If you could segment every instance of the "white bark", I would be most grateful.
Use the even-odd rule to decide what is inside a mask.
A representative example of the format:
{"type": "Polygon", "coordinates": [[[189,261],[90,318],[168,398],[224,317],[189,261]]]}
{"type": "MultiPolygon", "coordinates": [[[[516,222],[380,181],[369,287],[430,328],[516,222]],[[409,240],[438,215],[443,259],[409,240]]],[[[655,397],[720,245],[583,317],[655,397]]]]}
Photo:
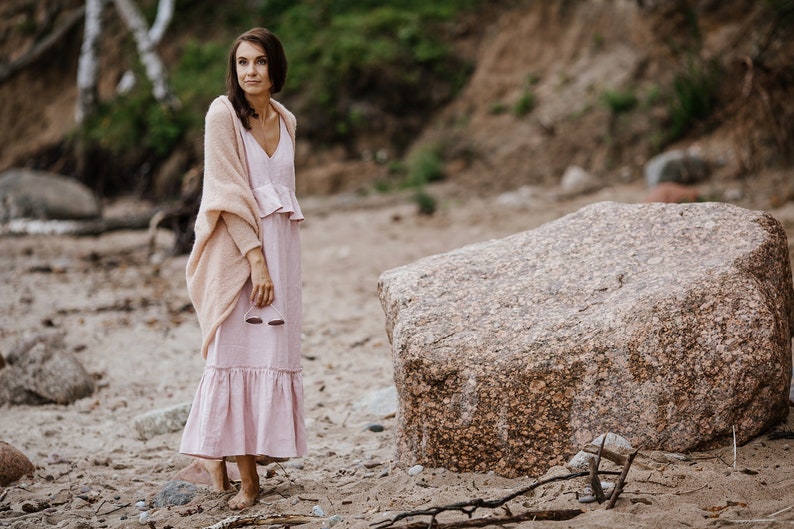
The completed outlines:
{"type": "Polygon", "coordinates": [[[170,23],[174,13],[175,0],[160,0],[158,3],[158,8],[156,17],[154,22],[148,33],[150,39],[155,45],[159,44],[166,30],[170,23]]]}
{"type": "Polygon", "coordinates": [[[146,22],[133,0],[113,0],[125,23],[133,35],[139,55],[147,76],[152,85],[153,94],[156,100],[176,108],[180,103],[172,92],[168,82],[166,69],[155,48],[156,44],[150,37],[146,22]]]}
{"type": "MultiPolygon", "coordinates": [[[[148,32],[149,38],[153,46],[159,45],[173,17],[175,0],[159,0],[156,18],[148,32]]],[[[138,83],[134,71],[128,70],[123,76],[117,87],[117,92],[120,94],[128,93],[138,83]]]]}
{"type": "Polygon", "coordinates": [[[85,23],[84,34],[78,66],[77,78],[78,98],[75,114],[75,119],[78,124],[82,123],[84,119],[94,111],[97,100],[97,78],[98,66],[97,47],[101,33],[102,11],[103,0],[86,0],[85,9],[85,23]]]}

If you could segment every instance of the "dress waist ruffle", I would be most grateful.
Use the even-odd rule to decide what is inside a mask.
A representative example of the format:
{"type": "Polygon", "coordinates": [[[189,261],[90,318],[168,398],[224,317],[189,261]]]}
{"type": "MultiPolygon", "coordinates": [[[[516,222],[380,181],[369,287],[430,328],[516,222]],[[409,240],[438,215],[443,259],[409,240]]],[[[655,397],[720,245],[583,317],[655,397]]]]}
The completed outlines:
{"type": "Polygon", "coordinates": [[[259,211],[259,215],[263,218],[275,212],[282,213],[290,213],[290,220],[297,221],[305,220],[296,196],[294,190],[287,186],[273,183],[266,184],[252,189],[259,211]]]}

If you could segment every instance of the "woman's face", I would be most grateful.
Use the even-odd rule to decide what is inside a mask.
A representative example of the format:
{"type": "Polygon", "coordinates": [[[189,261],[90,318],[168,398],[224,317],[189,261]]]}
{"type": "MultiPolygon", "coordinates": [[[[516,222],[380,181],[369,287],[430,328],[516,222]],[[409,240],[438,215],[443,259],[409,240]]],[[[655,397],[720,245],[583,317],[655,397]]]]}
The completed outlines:
{"type": "Polygon", "coordinates": [[[265,95],[269,96],[272,89],[272,83],[269,77],[268,64],[267,56],[262,48],[255,44],[248,41],[244,41],[239,44],[236,53],[236,70],[238,83],[242,89],[247,95],[256,97],[265,95]]]}

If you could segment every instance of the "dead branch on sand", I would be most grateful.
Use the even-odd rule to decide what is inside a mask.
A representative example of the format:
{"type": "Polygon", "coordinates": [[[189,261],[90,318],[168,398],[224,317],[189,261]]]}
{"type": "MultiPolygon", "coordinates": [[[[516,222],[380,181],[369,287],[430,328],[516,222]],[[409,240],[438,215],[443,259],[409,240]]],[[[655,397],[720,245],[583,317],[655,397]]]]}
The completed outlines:
{"type": "MultiPolygon", "coordinates": [[[[470,518],[478,508],[496,509],[501,507],[510,501],[543,485],[554,482],[572,479],[585,476],[589,476],[590,472],[578,472],[554,477],[536,482],[526,487],[517,490],[502,498],[494,500],[475,499],[448,505],[401,513],[391,519],[371,524],[378,529],[383,529],[395,526],[396,522],[408,518],[418,516],[431,516],[430,523],[422,523],[423,527],[437,528],[468,527],[474,527],[478,525],[466,525],[470,523],[476,523],[482,520],[488,521],[483,525],[493,525],[499,523],[512,523],[531,519],[566,520],[584,512],[579,510],[551,511],[533,511],[533,515],[528,518],[518,518],[527,513],[515,516],[500,517],[496,518],[492,517],[461,522],[455,522],[441,525],[436,521],[436,517],[443,512],[456,511],[466,514],[470,518]],[[549,513],[550,518],[541,518],[544,512],[549,513]],[[570,518],[554,518],[554,516],[566,516],[565,512],[570,518]]],[[[401,529],[413,529],[413,524],[399,527],[401,529]]],[[[617,472],[605,471],[600,474],[617,475],[617,472]]]]}
{"type": "Polygon", "coordinates": [[[636,450],[629,455],[620,475],[616,483],[610,499],[605,508],[608,510],[613,508],[618,497],[623,490],[623,487],[631,465],[639,450],[636,450]]]}
{"type": "Polygon", "coordinates": [[[307,523],[316,522],[322,519],[316,516],[290,515],[271,515],[243,516],[236,516],[227,518],[205,528],[206,529],[230,529],[254,525],[259,526],[265,525],[269,526],[276,525],[299,525],[307,523]]]}

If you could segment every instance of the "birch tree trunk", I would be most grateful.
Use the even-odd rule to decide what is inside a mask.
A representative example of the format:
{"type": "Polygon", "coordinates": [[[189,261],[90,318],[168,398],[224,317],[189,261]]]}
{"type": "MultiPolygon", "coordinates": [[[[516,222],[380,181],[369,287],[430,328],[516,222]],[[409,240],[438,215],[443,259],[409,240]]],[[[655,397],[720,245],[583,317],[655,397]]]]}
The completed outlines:
{"type": "MultiPolygon", "coordinates": [[[[151,38],[146,22],[133,0],[113,0],[125,24],[132,33],[141,61],[144,66],[147,77],[152,85],[153,95],[157,101],[165,104],[172,108],[177,108],[180,103],[172,91],[168,82],[166,70],[155,48],[156,44],[151,38]]],[[[171,13],[174,9],[171,0],[166,0],[165,9],[170,4],[171,13]]],[[[158,18],[160,18],[160,10],[162,6],[158,6],[158,18]]]]}
{"type": "Polygon", "coordinates": [[[84,38],[82,43],[78,66],[77,81],[78,95],[75,113],[75,119],[78,125],[95,110],[97,99],[97,76],[98,66],[97,47],[101,33],[103,0],[86,0],[85,9],[85,17],[84,38]]]}
{"type": "MultiPolygon", "coordinates": [[[[153,47],[158,46],[161,41],[163,36],[173,17],[175,0],[159,0],[158,5],[157,13],[151,28],[149,29],[148,34],[150,40],[153,47]]],[[[117,93],[124,94],[128,92],[135,86],[137,80],[135,74],[132,70],[128,70],[123,75],[117,86],[117,93]]]]}
{"type": "Polygon", "coordinates": [[[152,25],[148,33],[150,39],[154,45],[158,45],[162,38],[173,17],[175,1],[173,0],[159,0],[158,4],[158,8],[155,20],[152,25]]]}

